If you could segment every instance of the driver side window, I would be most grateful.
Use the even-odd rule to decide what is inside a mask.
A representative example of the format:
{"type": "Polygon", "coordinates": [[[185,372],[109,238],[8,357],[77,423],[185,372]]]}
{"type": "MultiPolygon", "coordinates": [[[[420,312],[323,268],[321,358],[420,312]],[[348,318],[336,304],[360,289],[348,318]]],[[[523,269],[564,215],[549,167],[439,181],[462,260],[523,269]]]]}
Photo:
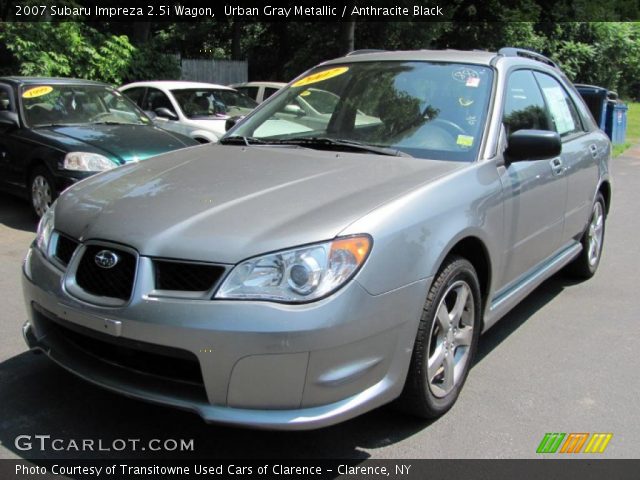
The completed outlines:
{"type": "Polygon", "coordinates": [[[145,103],[146,103],[144,110],[153,111],[159,108],[167,108],[171,112],[175,114],[175,111],[168,97],[160,90],[150,88],[147,95],[145,103]]]}
{"type": "Polygon", "coordinates": [[[508,81],[505,96],[505,104],[503,116],[503,121],[507,135],[522,129],[552,130],[546,110],[544,101],[541,93],[531,71],[527,70],[518,70],[511,74],[508,81]]]}

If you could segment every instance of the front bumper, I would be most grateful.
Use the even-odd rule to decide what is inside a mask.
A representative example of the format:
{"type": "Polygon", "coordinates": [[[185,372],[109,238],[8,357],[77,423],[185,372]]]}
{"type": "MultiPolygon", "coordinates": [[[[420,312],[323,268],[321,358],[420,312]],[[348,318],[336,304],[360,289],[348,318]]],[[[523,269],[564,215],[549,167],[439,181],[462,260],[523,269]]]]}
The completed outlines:
{"type": "Polygon", "coordinates": [[[44,259],[38,250],[32,249],[25,260],[23,287],[29,318],[23,330],[29,348],[41,350],[57,363],[90,382],[131,397],[194,411],[206,421],[272,429],[308,429],[326,426],[351,418],[393,400],[401,393],[408,368],[417,327],[429,280],[420,281],[381,295],[371,296],[356,280],[329,298],[307,305],[288,305],[265,302],[187,300],[148,297],[141,281],[128,305],[116,308],[91,305],[73,297],[63,287],[63,272],[44,259]],[[150,357],[155,371],[119,362],[103,355],[103,351],[125,351],[128,357],[150,357]],[[180,378],[180,366],[184,364],[198,371],[199,377],[180,378]],[[168,371],[179,370],[178,375],[164,376],[163,364],[168,371]]]}

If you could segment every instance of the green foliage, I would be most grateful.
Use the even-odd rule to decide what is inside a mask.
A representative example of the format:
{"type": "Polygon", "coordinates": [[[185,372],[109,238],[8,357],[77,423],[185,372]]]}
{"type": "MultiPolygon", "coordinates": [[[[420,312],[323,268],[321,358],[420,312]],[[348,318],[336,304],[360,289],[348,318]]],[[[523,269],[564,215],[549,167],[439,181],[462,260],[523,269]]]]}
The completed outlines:
{"type": "Polygon", "coordinates": [[[3,69],[22,75],[41,76],[62,76],[101,80],[110,83],[119,83],[127,69],[135,49],[129,42],[126,36],[110,35],[101,34],[85,24],[74,22],[51,23],[47,22],[5,23],[0,31],[0,40],[12,57],[9,65],[3,69]]]}
{"type": "Polygon", "coordinates": [[[167,45],[167,39],[162,32],[146,44],[136,47],[126,70],[123,75],[122,83],[147,80],[151,79],[156,80],[175,80],[180,79],[181,73],[179,58],[178,55],[164,53],[168,50],[167,45]]]}
{"type": "Polygon", "coordinates": [[[553,34],[548,37],[546,52],[558,62],[570,78],[575,82],[599,85],[612,90],[617,90],[620,95],[638,98],[640,91],[640,29],[640,23],[626,22],[575,22],[556,25],[553,34]]]}
{"type": "MultiPolygon", "coordinates": [[[[178,54],[185,58],[248,59],[250,79],[269,80],[288,80],[320,62],[344,54],[346,49],[341,22],[247,22],[234,18],[216,18],[195,23],[107,23],[103,24],[69,23],[0,23],[0,74],[75,76],[115,83],[153,79],[176,79],[180,77],[178,54]]],[[[613,19],[637,17],[640,13],[636,0],[613,0],[597,5],[581,0],[454,0],[448,17],[442,22],[355,22],[355,49],[402,49],[445,48],[497,50],[504,46],[521,47],[544,53],[557,62],[574,82],[595,84],[617,91],[622,96],[640,99],[640,22],[578,22],[573,20],[589,15],[613,19]]],[[[414,3],[409,0],[398,0],[399,4],[414,3]]],[[[76,0],[59,0],[71,4],[76,0]]],[[[38,0],[45,4],[53,0],[38,0]]]]}

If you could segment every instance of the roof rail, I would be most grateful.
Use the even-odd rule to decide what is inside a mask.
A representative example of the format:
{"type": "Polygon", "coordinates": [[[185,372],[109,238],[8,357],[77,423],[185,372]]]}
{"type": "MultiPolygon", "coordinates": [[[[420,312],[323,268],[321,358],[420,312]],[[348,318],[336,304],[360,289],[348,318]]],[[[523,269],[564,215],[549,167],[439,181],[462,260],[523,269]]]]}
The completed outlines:
{"type": "Polygon", "coordinates": [[[541,62],[553,67],[558,68],[557,64],[545,56],[533,51],[525,49],[520,48],[508,47],[504,47],[498,51],[498,55],[501,55],[507,57],[522,57],[527,58],[541,62]]]}
{"type": "Polygon", "coordinates": [[[357,50],[354,50],[346,54],[346,56],[352,56],[356,55],[372,53],[385,52],[385,50],[379,49],[361,49],[357,50]]]}

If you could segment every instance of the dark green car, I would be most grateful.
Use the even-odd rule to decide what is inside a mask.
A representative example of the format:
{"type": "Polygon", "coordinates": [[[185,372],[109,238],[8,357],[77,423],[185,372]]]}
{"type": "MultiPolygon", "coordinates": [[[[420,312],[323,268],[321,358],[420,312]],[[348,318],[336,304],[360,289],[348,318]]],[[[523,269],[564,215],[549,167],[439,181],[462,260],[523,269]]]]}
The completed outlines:
{"type": "Polygon", "coordinates": [[[122,94],[105,84],[83,80],[52,78],[0,77],[0,189],[29,198],[36,216],[41,216],[61,191],[76,182],[98,172],[109,170],[125,163],[141,160],[169,151],[198,144],[188,137],[157,128],[143,112],[122,94]]]}

